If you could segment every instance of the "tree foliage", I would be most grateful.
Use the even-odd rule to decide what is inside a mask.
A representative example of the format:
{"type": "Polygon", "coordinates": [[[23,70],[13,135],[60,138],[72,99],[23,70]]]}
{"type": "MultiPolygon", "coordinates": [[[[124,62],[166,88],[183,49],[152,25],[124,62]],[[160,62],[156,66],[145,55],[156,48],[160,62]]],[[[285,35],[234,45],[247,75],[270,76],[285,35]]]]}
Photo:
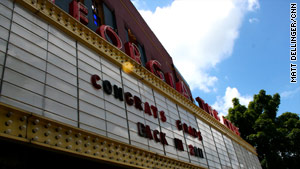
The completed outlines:
{"type": "Polygon", "coordinates": [[[300,120],[297,114],[289,112],[284,113],[277,117],[276,116],[280,102],[280,95],[276,93],[272,96],[266,94],[265,90],[261,90],[258,95],[254,95],[253,100],[249,103],[248,107],[240,104],[237,98],[233,98],[233,108],[230,108],[228,113],[227,118],[238,127],[241,134],[241,137],[251,144],[256,148],[262,167],[268,169],[276,169],[280,168],[293,169],[299,168],[300,164],[300,120]]]}

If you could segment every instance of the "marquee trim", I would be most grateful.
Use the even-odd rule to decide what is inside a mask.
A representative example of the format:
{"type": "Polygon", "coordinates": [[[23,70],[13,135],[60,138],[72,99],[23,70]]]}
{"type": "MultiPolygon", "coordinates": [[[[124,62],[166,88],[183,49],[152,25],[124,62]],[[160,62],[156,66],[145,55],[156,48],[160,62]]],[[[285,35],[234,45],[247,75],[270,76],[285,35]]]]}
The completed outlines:
{"type": "Polygon", "coordinates": [[[38,115],[22,110],[6,104],[0,103],[0,139],[5,139],[18,141],[57,151],[69,153],[75,155],[79,155],[88,158],[114,164],[137,168],[171,168],[182,169],[186,168],[195,169],[204,169],[197,165],[175,159],[149,151],[112,139],[72,126],[38,115]]]}

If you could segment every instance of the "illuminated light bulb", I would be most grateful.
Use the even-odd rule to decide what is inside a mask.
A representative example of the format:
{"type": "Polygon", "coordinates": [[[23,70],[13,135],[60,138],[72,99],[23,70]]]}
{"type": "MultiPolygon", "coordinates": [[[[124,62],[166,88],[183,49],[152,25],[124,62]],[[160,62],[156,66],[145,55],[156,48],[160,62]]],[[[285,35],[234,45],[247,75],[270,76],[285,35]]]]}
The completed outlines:
{"type": "Polygon", "coordinates": [[[130,73],[133,71],[134,67],[130,62],[124,62],[122,65],[122,69],[124,72],[129,74],[130,73]]]}
{"type": "Polygon", "coordinates": [[[63,128],[59,127],[57,128],[56,129],[57,133],[58,132],[62,130],[62,129],[63,128]]]}
{"type": "Polygon", "coordinates": [[[62,136],[60,134],[55,137],[57,140],[61,138],[62,136]]]}
{"type": "Polygon", "coordinates": [[[98,149],[99,147],[99,145],[95,145],[94,148],[94,149],[98,149]]]}
{"type": "Polygon", "coordinates": [[[4,131],[4,133],[9,134],[11,133],[11,129],[6,129],[8,130],[4,131]]]}
{"type": "Polygon", "coordinates": [[[26,120],[27,118],[27,116],[24,116],[20,118],[20,122],[21,120],[22,122],[26,120]]]}
{"type": "Polygon", "coordinates": [[[90,143],[86,143],[85,146],[86,147],[90,146],[90,143]]]}
{"type": "Polygon", "coordinates": [[[78,145],[82,143],[82,141],[81,140],[77,140],[76,143],[78,145]]]}
{"type": "Polygon", "coordinates": [[[50,144],[51,140],[49,139],[48,139],[43,143],[48,144],[50,144]]]}
{"type": "Polygon", "coordinates": [[[37,119],[33,121],[33,124],[36,125],[40,122],[39,119],[37,119]]]}
{"type": "Polygon", "coordinates": [[[72,141],[72,137],[70,137],[65,140],[68,142],[72,141]]]}
{"type": "Polygon", "coordinates": [[[45,125],[45,128],[47,128],[51,127],[51,123],[47,123],[49,124],[45,125]]]}
{"type": "Polygon", "coordinates": [[[55,145],[59,147],[63,144],[60,142],[59,142],[55,145]]]}
{"type": "Polygon", "coordinates": [[[69,130],[65,133],[68,135],[70,135],[72,132],[72,130],[69,130]]]}
{"type": "Polygon", "coordinates": [[[83,138],[86,140],[90,139],[90,136],[87,136],[83,138]]]}
{"type": "Polygon", "coordinates": [[[8,112],[6,115],[8,118],[12,116],[10,115],[14,114],[12,112],[8,112]]]}
{"type": "Polygon", "coordinates": [[[8,120],[5,124],[7,126],[11,125],[13,122],[12,120],[8,120]]]}
{"type": "Polygon", "coordinates": [[[32,132],[34,133],[38,132],[39,128],[37,127],[33,129],[32,132]]]}
{"type": "Polygon", "coordinates": [[[22,130],[26,129],[26,125],[23,125],[18,127],[20,128],[18,129],[22,130]]]}
{"type": "Polygon", "coordinates": [[[81,133],[77,133],[75,136],[78,138],[79,137],[81,137],[81,133]]]}
{"type": "Polygon", "coordinates": [[[36,137],[32,138],[32,140],[36,141],[40,138],[38,136],[34,136],[36,137]]]}

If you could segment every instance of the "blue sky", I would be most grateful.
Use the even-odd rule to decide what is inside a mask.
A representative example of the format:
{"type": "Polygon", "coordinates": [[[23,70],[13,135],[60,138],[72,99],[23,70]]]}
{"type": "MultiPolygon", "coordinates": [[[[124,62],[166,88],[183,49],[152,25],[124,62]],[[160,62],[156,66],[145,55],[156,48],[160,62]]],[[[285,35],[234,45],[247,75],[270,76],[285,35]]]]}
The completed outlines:
{"type": "MultiPolygon", "coordinates": [[[[281,102],[277,116],[287,111],[300,114],[300,81],[298,76],[298,83],[291,84],[290,81],[289,39],[290,17],[290,3],[297,1],[281,0],[201,0],[132,0],[132,1],[153,31],[157,36],[170,54],[174,61],[176,66],[190,84],[194,98],[199,96],[216,109],[223,114],[226,114],[228,109],[231,105],[231,101],[233,97],[238,97],[241,103],[246,105],[252,100],[253,96],[263,89],[269,94],[279,93],[281,96],[281,102]],[[181,31],[184,27],[190,29],[192,33],[187,33],[181,36],[176,33],[181,31]]],[[[299,57],[297,63],[299,66],[299,57]]]]}

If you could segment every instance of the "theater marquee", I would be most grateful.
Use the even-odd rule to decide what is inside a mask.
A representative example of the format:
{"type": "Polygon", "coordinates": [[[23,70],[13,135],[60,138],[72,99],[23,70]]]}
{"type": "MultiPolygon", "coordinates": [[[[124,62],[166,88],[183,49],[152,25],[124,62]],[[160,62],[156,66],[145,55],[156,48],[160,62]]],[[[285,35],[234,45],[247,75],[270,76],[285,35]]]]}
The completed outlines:
{"type": "MultiPolygon", "coordinates": [[[[167,119],[164,110],[158,110],[156,106],[151,105],[147,102],[143,102],[138,96],[133,95],[129,92],[125,92],[123,95],[123,89],[116,85],[112,85],[110,81],[104,79],[103,84],[103,89],[106,94],[109,95],[113,94],[113,96],[121,101],[124,101],[124,97],[128,106],[133,106],[137,109],[146,114],[151,118],[159,119],[163,123],[167,121],[167,119]]],[[[151,140],[155,139],[155,142],[160,142],[163,146],[169,145],[166,139],[166,133],[155,130],[152,131],[149,125],[145,125],[141,122],[137,122],[138,135],[146,138],[151,140]]],[[[195,138],[198,138],[201,142],[202,140],[201,132],[196,129],[189,126],[185,123],[181,124],[181,120],[177,120],[176,123],[177,128],[180,132],[182,130],[186,133],[195,138]]],[[[197,147],[190,144],[188,146],[190,155],[193,155],[202,158],[204,158],[202,149],[197,147]]],[[[91,75],[91,83],[94,88],[98,90],[102,88],[101,84],[99,84],[96,82],[102,79],[97,75],[91,75]]],[[[182,140],[174,137],[175,148],[181,151],[184,151],[184,148],[182,140]]]]}
{"type": "MultiPolygon", "coordinates": [[[[85,17],[89,14],[87,8],[83,4],[73,1],[70,5],[69,15],[51,1],[20,0],[16,1],[0,1],[0,40],[1,93],[0,98],[0,137],[24,142],[56,151],[61,151],[106,162],[133,167],[162,168],[209,168],[213,166],[217,168],[260,168],[259,162],[254,148],[249,144],[239,137],[239,130],[232,123],[224,118],[219,118],[217,111],[212,109],[200,96],[196,98],[197,106],[193,101],[189,90],[183,81],[175,81],[171,72],[163,72],[160,63],[156,60],[150,60],[143,66],[140,59],[141,54],[137,46],[130,42],[123,43],[114,29],[106,25],[100,26],[95,32],[84,25],[90,21],[85,17]],[[120,48],[125,48],[125,52],[121,52],[120,48]]],[[[129,2],[120,0],[120,6],[127,9],[126,4],[133,5],[129,2]]]]}

